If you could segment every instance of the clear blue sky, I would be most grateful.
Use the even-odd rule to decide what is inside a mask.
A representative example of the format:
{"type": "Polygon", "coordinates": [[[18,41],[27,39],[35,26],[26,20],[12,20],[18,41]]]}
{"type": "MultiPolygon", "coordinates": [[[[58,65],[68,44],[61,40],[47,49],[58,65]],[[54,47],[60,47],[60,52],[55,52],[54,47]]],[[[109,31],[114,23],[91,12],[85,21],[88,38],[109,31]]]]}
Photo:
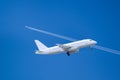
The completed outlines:
{"type": "Polygon", "coordinates": [[[54,45],[57,43],[66,43],[70,41],[60,39],[43,34],[33,31],[29,30],[24,27],[26,25],[41,29],[48,31],[78,39],[82,39],[87,38],[95,39],[99,45],[107,47],[114,49],[120,50],[120,1],[118,0],[63,0],[38,0],[40,1],[34,0],[33,1],[29,0],[1,0],[0,3],[0,44],[0,80],[120,80],[120,56],[115,54],[109,53],[94,49],[92,50],[88,48],[83,49],[82,48],[78,54],[74,54],[69,57],[65,54],[55,55],[35,55],[34,52],[37,48],[34,42],[34,39],[38,39],[49,47],[54,45]]]}

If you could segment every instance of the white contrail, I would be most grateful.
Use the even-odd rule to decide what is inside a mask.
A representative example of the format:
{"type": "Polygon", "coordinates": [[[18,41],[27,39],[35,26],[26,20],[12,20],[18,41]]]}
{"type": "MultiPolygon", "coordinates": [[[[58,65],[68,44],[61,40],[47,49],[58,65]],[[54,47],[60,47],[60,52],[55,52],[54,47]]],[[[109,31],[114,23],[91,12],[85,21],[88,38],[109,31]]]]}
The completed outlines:
{"type": "MultiPolygon", "coordinates": [[[[33,28],[28,26],[24,26],[27,28],[31,30],[32,30],[43,33],[49,35],[63,39],[71,41],[77,41],[77,39],[74,39],[69,37],[63,36],[53,33],[42,30],[33,28]]],[[[93,48],[94,48],[108,52],[115,54],[116,54],[120,55],[120,51],[108,48],[96,45],[94,45],[93,48]]]]}
{"type": "Polygon", "coordinates": [[[94,48],[108,52],[115,54],[116,54],[120,55],[120,51],[108,48],[96,45],[94,45],[93,48],[94,48]]]}
{"type": "Polygon", "coordinates": [[[39,32],[49,35],[60,38],[71,41],[75,41],[77,40],[69,37],[63,36],[53,33],[46,31],[38,29],[33,28],[28,26],[25,26],[26,28],[39,32]]]}

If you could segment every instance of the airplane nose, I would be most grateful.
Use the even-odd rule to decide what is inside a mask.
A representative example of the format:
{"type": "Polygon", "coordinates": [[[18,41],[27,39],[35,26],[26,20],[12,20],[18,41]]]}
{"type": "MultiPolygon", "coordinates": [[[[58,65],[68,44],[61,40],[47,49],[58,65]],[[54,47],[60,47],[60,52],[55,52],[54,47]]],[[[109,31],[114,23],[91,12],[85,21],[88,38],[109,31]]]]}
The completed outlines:
{"type": "Polygon", "coordinates": [[[90,42],[94,44],[97,44],[97,41],[90,39],[89,40],[90,42]]]}
{"type": "Polygon", "coordinates": [[[94,40],[94,42],[93,40],[94,44],[97,44],[97,41],[94,40]]]}

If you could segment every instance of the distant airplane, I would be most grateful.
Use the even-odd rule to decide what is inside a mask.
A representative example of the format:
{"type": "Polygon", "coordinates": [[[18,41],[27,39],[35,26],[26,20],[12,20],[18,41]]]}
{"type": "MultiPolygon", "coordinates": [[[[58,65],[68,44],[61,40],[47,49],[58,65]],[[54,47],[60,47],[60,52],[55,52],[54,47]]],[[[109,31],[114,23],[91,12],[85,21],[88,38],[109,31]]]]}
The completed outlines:
{"type": "Polygon", "coordinates": [[[66,52],[67,55],[70,56],[70,53],[74,53],[79,51],[80,48],[82,48],[95,45],[97,42],[91,39],[86,39],[82,40],[76,41],[70,43],[64,44],[57,44],[57,46],[49,47],[49,48],[44,45],[43,43],[38,40],[35,40],[36,46],[37,44],[38,50],[34,53],[39,54],[55,54],[59,53],[66,52]]]}
{"type": "Polygon", "coordinates": [[[95,44],[97,44],[97,41],[91,39],[87,39],[79,40],[64,36],[49,32],[43,30],[37,29],[27,26],[24,26],[27,28],[31,30],[32,30],[43,33],[49,35],[63,39],[67,40],[72,41],[71,43],[63,44],[57,44],[56,46],[50,47],[49,48],[44,45],[43,43],[38,40],[35,40],[36,46],[37,44],[38,50],[34,53],[39,54],[55,54],[59,53],[66,52],[66,53],[69,57],[71,53],[74,53],[79,51],[79,49],[87,47],[89,47],[89,46],[93,48],[108,52],[115,54],[116,54],[120,55],[120,51],[116,50],[101,46],[95,44]]]}

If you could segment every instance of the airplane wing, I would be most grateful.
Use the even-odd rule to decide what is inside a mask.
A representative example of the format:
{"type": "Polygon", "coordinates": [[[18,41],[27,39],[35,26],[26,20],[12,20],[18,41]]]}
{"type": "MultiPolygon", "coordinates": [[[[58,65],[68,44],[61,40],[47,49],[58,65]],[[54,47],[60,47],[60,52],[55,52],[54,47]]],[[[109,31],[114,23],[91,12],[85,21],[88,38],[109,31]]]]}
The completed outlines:
{"type": "Polygon", "coordinates": [[[63,44],[57,44],[57,46],[61,48],[65,51],[68,52],[66,51],[70,51],[68,50],[72,47],[71,46],[67,46],[63,44]]]}

